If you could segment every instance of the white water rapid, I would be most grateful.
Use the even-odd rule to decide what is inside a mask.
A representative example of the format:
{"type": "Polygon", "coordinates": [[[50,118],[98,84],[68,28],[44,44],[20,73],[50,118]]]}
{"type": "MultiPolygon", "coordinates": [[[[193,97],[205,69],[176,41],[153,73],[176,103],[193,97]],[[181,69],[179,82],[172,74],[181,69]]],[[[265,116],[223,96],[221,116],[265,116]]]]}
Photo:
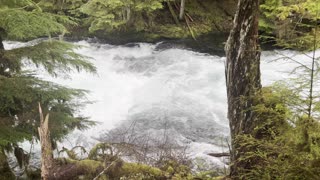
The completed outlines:
{"type": "MultiPolygon", "coordinates": [[[[187,144],[187,154],[192,158],[200,158],[212,166],[223,167],[225,159],[216,158],[206,155],[210,152],[228,152],[226,140],[229,134],[227,117],[226,88],[225,84],[224,65],[225,57],[214,56],[195,52],[191,50],[175,48],[165,49],[159,49],[157,44],[138,43],[130,46],[115,46],[106,44],[90,43],[82,41],[75,44],[84,45],[82,49],[76,50],[81,54],[91,57],[98,71],[97,75],[89,74],[84,72],[78,73],[72,73],[70,79],[62,78],[52,78],[42,73],[40,77],[74,88],[86,89],[90,91],[88,99],[95,102],[87,106],[81,113],[101,123],[84,132],[77,131],[68,137],[62,145],[67,146],[74,146],[79,145],[90,146],[108,130],[116,129],[123,126],[131,126],[133,121],[143,136],[148,135],[160,136],[164,129],[170,132],[170,136],[180,144],[187,144]]],[[[261,59],[262,81],[264,86],[269,85],[275,81],[289,77],[285,72],[295,68],[296,64],[283,61],[272,62],[272,60],[281,57],[276,51],[263,52],[261,59]]],[[[6,49],[17,47],[21,44],[6,42],[6,49]]],[[[281,51],[282,54],[295,55],[293,51],[281,51]]],[[[297,59],[307,59],[302,54],[297,59]]]]}

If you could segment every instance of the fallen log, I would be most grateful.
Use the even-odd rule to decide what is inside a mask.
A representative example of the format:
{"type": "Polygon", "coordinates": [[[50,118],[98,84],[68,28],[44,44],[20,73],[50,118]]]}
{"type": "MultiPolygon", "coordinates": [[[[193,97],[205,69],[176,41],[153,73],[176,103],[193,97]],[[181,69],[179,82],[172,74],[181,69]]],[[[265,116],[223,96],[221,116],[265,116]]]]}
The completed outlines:
{"type": "Polygon", "coordinates": [[[221,157],[230,156],[230,153],[226,152],[222,152],[224,153],[211,153],[207,154],[207,155],[215,157],[221,157]]]}

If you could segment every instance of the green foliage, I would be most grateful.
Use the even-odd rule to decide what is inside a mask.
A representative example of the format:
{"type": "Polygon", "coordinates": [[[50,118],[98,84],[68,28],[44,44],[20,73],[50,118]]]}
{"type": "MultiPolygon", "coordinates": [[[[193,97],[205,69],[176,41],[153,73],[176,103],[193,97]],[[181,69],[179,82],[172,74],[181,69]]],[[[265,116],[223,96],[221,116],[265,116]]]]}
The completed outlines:
{"type": "Polygon", "coordinates": [[[16,142],[20,142],[24,140],[31,140],[32,136],[29,131],[24,130],[26,129],[20,128],[12,128],[11,126],[5,125],[1,125],[0,140],[0,146],[4,147],[11,144],[11,143],[16,142]]]}
{"type": "Polygon", "coordinates": [[[122,166],[117,169],[119,170],[112,172],[115,173],[110,176],[116,179],[120,178],[124,180],[127,179],[151,179],[149,180],[158,179],[165,179],[186,180],[193,179],[193,175],[191,173],[190,168],[184,166],[172,161],[166,161],[168,162],[163,162],[164,164],[163,166],[159,168],[153,167],[147,165],[136,163],[128,163],[124,162],[122,166]]]}
{"type": "Polygon", "coordinates": [[[291,91],[287,90],[276,91],[280,88],[269,89],[264,89],[263,98],[265,108],[256,107],[256,112],[260,113],[260,119],[263,120],[261,124],[257,126],[253,135],[240,135],[236,137],[236,142],[244,153],[240,155],[239,163],[246,165],[244,169],[239,169],[240,179],[319,179],[320,148],[319,144],[320,134],[320,124],[319,122],[304,116],[297,117],[298,114],[294,115],[295,114],[293,109],[288,108],[288,99],[292,98],[286,93],[291,91]],[[291,117],[296,117],[294,122],[291,117]]]}
{"type": "Polygon", "coordinates": [[[240,179],[319,179],[320,150],[320,128],[318,103],[319,99],[319,92],[317,92],[319,77],[319,57],[315,57],[317,36],[313,35],[312,39],[314,51],[312,55],[304,54],[309,61],[305,62],[297,60],[294,56],[290,56],[283,55],[286,60],[294,62],[299,65],[291,72],[295,77],[285,81],[277,82],[273,87],[263,90],[262,96],[257,99],[263,98],[263,103],[254,107],[259,119],[259,123],[251,135],[240,135],[236,137],[237,149],[244,153],[239,154],[240,158],[238,163],[245,168],[239,169],[240,179]]]}
{"type": "Polygon", "coordinates": [[[82,161],[77,161],[77,166],[79,166],[79,168],[85,169],[93,174],[93,173],[97,172],[97,169],[102,166],[102,163],[100,162],[95,161],[91,160],[80,160],[82,161]]]}
{"type": "Polygon", "coordinates": [[[20,69],[18,69],[21,65],[21,61],[28,64],[32,63],[38,67],[41,65],[48,73],[54,76],[63,75],[69,72],[75,68],[78,72],[83,70],[94,73],[96,72],[96,68],[91,63],[86,60],[88,58],[74,52],[74,49],[81,47],[72,44],[61,41],[55,40],[50,40],[46,41],[42,41],[32,46],[28,46],[10,50],[5,51],[4,56],[5,58],[10,60],[10,62],[15,62],[15,64],[19,64],[16,69],[11,69],[12,71],[19,72],[20,69]]]}
{"type": "Polygon", "coordinates": [[[125,163],[122,167],[119,173],[119,176],[117,177],[130,177],[139,175],[140,176],[148,176],[149,178],[150,179],[163,176],[162,172],[161,170],[157,168],[151,167],[147,165],[132,163],[125,163]]]}
{"type": "MultiPolygon", "coordinates": [[[[320,161],[319,160],[319,145],[318,141],[310,142],[310,146],[307,149],[304,139],[304,125],[296,124],[296,127],[290,127],[284,134],[279,136],[273,140],[263,140],[265,139],[258,140],[255,138],[248,136],[239,136],[237,139],[246,152],[239,161],[247,163],[252,163],[256,164],[250,170],[244,170],[240,173],[242,178],[249,179],[255,178],[260,179],[320,179],[319,172],[320,170],[319,165],[320,161]]],[[[309,129],[307,133],[313,136],[313,139],[319,139],[320,136],[319,131],[319,122],[312,123],[313,129],[309,129]]]]}
{"type": "Polygon", "coordinates": [[[217,172],[213,170],[211,171],[207,171],[199,172],[198,175],[197,173],[195,177],[198,179],[205,180],[221,180],[225,178],[223,176],[219,176],[219,172],[218,174],[217,172]]]}
{"type": "Polygon", "coordinates": [[[100,30],[110,31],[114,29],[120,29],[126,28],[127,25],[135,27],[132,29],[138,28],[139,24],[139,20],[142,14],[151,15],[151,12],[162,8],[163,6],[162,4],[163,0],[131,0],[127,1],[123,0],[93,0],[88,2],[81,7],[81,12],[85,13],[85,14],[89,15],[90,28],[89,29],[90,32],[94,32],[100,30]]]}
{"type": "Polygon", "coordinates": [[[106,154],[109,150],[109,154],[112,155],[113,155],[112,147],[109,144],[105,143],[99,143],[95,145],[90,151],[88,157],[88,159],[95,160],[103,160],[106,158],[106,154]]]}
{"type": "Polygon", "coordinates": [[[81,153],[86,153],[86,149],[84,147],[80,146],[76,146],[74,147],[70,150],[64,147],[63,147],[61,151],[59,151],[59,156],[60,154],[61,153],[66,152],[66,153],[68,157],[69,158],[73,160],[80,160],[80,156],[79,158],[77,154],[75,151],[75,149],[80,149],[81,151],[81,153]]]}
{"type": "MultiPolygon", "coordinates": [[[[79,109],[88,102],[84,99],[87,92],[83,90],[68,88],[37,78],[35,72],[25,71],[25,66],[30,64],[43,69],[53,76],[65,75],[73,70],[81,71],[84,70],[95,73],[95,67],[84,57],[76,53],[74,49],[79,47],[68,43],[52,39],[51,36],[56,35],[63,34],[67,32],[66,26],[71,26],[76,25],[73,18],[63,15],[51,13],[39,6],[39,1],[27,0],[16,1],[4,0],[0,2],[0,91],[0,149],[1,153],[6,147],[14,147],[19,150],[17,143],[26,140],[30,140],[38,137],[39,118],[38,103],[42,105],[44,113],[50,113],[50,127],[52,141],[62,140],[69,133],[75,129],[84,129],[95,124],[86,117],[79,115],[79,109]],[[38,40],[30,42],[28,46],[9,50],[4,50],[2,42],[3,39],[25,41],[41,37],[49,37],[49,40],[38,40]]],[[[9,172],[11,171],[0,166],[0,171],[4,170],[9,172]]]]}
{"type": "Polygon", "coordinates": [[[164,163],[160,169],[161,169],[165,172],[165,176],[170,179],[182,180],[189,180],[193,179],[193,175],[192,175],[190,167],[180,164],[178,162],[170,160],[166,161],[164,163]]]}
{"type": "Polygon", "coordinates": [[[256,138],[262,138],[267,139],[265,138],[273,139],[277,136],[281,134],[282,130],[288,128],[287,118],[290,114],[289,110],[285,104],[282,96],[283,95],[276,92],[271,88],[263,88],[260,97],[259,95],[255,98],[260,99],[261,99],[263,103],[261,103],[253,107],[253,109],[256,113],[258,118],[261,120],[256,126],[253,133],[256,138]]]}
{"type": "Polygon", "coordinates": [[[125,17],[122,17],[122,10],[124,6],[125,8],[125,3],[120,0],[106,1],[96,0],[92,0],[94,1],[90,1],[83,6],[81,7],[81,11],[86,14],[90,15],[91,19],[90,18],[91,24],[89,31],[92,32],[102,29],[112,30],[114,27],[117,28],[121,25],[126,24],[125,17]]]}
{"type": "MultiPolygon", "coordinates": [[[[287,48],[302,50],[309,50],[313,48],[313,38],[316,32],[319,36],[319,32],[315,31],[316,26],[320,27],[317,23],[320,12],[320,6],[319,8],[320,1],[318,0],[265,0],[260,7],[262,11],[262,15],[259,24],[261,30],[265,32],[262,37],[271,38],[275,40],[277,45],[287,48]],[[275,39],[270,36],[274,36],[275,34],[275,39]]],[[[318,41],[316,46],[320,47],[320,41],[318,41]]]]}
{"type": "MultiPolygon", "coordinates": [[[[145,164],[124,162],[118,155],[112,155],[106,151],[110,151],[110,145],[103,143],[99,143],[91,149],[89,154],[87,158],[82,160],[77,160],[73,158],[69,159],[55,159],[56,163],[59,167],[55,168],[56,173],[58,174],[65,169],[68,169],[68,179],[76,179],[80,178],[89,179],[93,179],[99,175],[99,179],[107,179],[136,180],[155,180],[169,179],[182,180],[195,179],[191,172],[190,168],[173,161],[169,161],[159,162],[161,167],[153,167],[145,164]]],[[[62,151],[70,151],[66,149],[62,151]]]]}
{"type": "Polygon", "coordinates": [[[72,89],[66,88],[47,81],[41,80],[29,75],[20,75],[22,76],[6,77],[0,76],[0,98],[2,102],[0,106],[1,122],[1,127],[3,130],[0,137],[1,142],[8,142],[15,143],[24,139],[31,139],[31,135],[37,135],[37,128],[39,125],[37,107],[37,103],[40,102],[45,108],[45,112],[50,112],[51,116],[50,126],[52,137],[53,139],[58,140],[75,128],[82,129],[86,128],[94,124],[93,122],[84,117],[78,117],[73,115],[77,112],[77,108],[81,107],[83,104],[73,100],[84,96],[86,92],[82,90],[72,89]]]}
{"type": "Polygon", "coordinates": [[[5,31],[5,35],[8,39],[15,40],[30,40],[35,38],[48,36],[60,34],[67,32],[67,30],[64,26],[64,24],[76,25],[75,23],[66,16],[57,15],[38,11],[31,11],[31,12],[19,9],[0,9],[0,29],[3,29],[5,31]]]}
{"type": "Polygon", "coordinates": [[[136,1],[130,0],[93,0],[88,2],[81,7],[81,12],[85,13],[85,14],[89,15],[90,28],[89,29],[90,32],[94,32],[99,30],[103,30],[110,31],[114,29],[125,28],[125,25],[132,24],[136,17],[144,13],[148,14],[154,11],[163,7],[162,4],[163,0],[140,0],[136,1]]]}
{"type": "Polygon", "coordinates": [[[41,0],[38,4],[43,10],[51,12],[58,13],[56,14],[70,15],[73,17],[81,18],[83,15],[80,11],[79,9],[83,4],[87,2],[87,0],[41,0]]]}

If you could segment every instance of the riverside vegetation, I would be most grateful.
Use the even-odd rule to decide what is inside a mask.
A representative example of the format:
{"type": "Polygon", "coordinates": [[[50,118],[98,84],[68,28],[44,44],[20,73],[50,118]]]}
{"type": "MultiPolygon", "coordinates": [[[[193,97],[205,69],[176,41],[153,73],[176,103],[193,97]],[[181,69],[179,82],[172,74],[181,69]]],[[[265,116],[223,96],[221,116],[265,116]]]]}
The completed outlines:
{"type": "MultiPolygon", "coordinates": [[[[74,39],[89,37],[96,37],[115,43],[138,41],[154,42],[165,39],[192,39],[200,43],[207,34],[214,33],[228,33],[232,28],[232,21],[237,10],[237,1],[233,0],[126,0],[23,0],[19,1],[1,0],[0,6],[0,179],[15,179],[7,161],[7,152],[13,152],[20,166],[25,168],[25,175],[32,179],[40,179],[40,171],[28,167],[29,156],[17,143],[24,141],[39,141],[38,129],[40,116],[38,112],[38,102],[42,105],[44,114],[50,113],[49,129],[52,148],[56,148],[54,144],[75,129],[86,129],[96,124],[93,120],[77,115],[83,105],[90,103],[85,100],[86,91],[67,88],[38,78],[35,73],[24,68],[30,64],[43,69],[53,76],[67,75],[71,70],[84,71],[96,73],[96,68],[84,57],[74,52],[76,46],[62,40],[64,36],[74,39]],[[3,40],[32,41],[32,45],[9,50],[4,48],[3,40]]],[[[241,152],[234,160],[231,165],[237,164],[237,172],[228,177],[236,179],[319,179],[320,169],[319,97],[315,87],[319,72],[319,57],[314,53],[310,58],[311,66],[297,62],[303,71],[297,71],[299,77],[287,83],[278,83],[274,86],[257,89],[253,97],[238,97],[240,101],[247,102],[249,98],[252,105],[244,109],[253,113],[258,120],[248,133],[234,136],[232,142],[237,144],[235,151],[241,152]]],[[[213,179],[220,175],[216,171],[193,174],[187,164],[182,164],[173,157],[167,157],[155,167],[143,164],[124,162],[117,154],[113,154],[111,144],[103,143],[93,148],[85,158],[79,159],[73,150],[64,149],[69,158],[55,159],[50,173],[62,179],[213,179]]],[[[310,50],[314,52],[320,47],[319,32],[319,0],[263,0],[260,6],[259,32],[262,42],[271,43],[283,48],[295,49],[305,53],[310,50]]],[[[246,87],[253,84],[241,84],[246,87]]],[[[48,178],[54,179],[53,175],[48,178]]]]}

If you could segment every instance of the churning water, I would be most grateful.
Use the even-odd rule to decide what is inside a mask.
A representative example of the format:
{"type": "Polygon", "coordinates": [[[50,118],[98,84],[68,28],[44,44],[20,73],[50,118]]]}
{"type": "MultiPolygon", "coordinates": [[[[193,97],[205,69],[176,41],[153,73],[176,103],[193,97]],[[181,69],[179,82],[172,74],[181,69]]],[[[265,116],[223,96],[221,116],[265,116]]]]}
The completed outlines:
{"type": "MultiPolygon", "coordinates": [[[[97,138],[105,138],[106,131],[127,127],[135,126],[135,132],[142,136],[152,136],[157,137],[162,136],[163,132],[169,132],[170,138],[179,144],[187,144],[187,154],[192,158],[200,158],[205,160],[209,165],[222,167],[224,164],[223,159],[216,158],[206,155],[210,152],[228,152],[227,141],[229,134],[227,116],[226,91],[224,69],[225,57],[211,55],[195,52],[191,50],[171,47],[167,49],[161,49],[158,44],[151,44],[139,43],[128,46],[116,46],[105,44],[91,43],[83,41],[76,43],[85,47],[77,50],[80,54],[91,57],[90,61],[96,66],[98,71],[96,75],[83,72],[77,73],[71,73],[71,78],[52,78],[45,74],[39,76],[69,87],[89,90],[88,100],[95,102],[87,106],[81,113],[86,116],[90,116],[92,120],[100,122],[97,126],[83,132],[77,131],[68,137],[61,145],[70,147],[78,145],[91,146],[95,143],[97,138]]],[[[284,73],[289,71],[297,65],[283,61],[271,61],[283,56],[274,51],[263,52],[261,65],[263,85],[269,85],[277,80],[288,78],[288,74],[284,73]]],[[[6,43],[6,48],[13,48],[20,45],[16,43],[6,43]]],[[[288,51],[280,52],[293,57],[296,52],[288,51]]],[[[303,55],[294,57],[300,59],[307,59],[303,55]]]]}

